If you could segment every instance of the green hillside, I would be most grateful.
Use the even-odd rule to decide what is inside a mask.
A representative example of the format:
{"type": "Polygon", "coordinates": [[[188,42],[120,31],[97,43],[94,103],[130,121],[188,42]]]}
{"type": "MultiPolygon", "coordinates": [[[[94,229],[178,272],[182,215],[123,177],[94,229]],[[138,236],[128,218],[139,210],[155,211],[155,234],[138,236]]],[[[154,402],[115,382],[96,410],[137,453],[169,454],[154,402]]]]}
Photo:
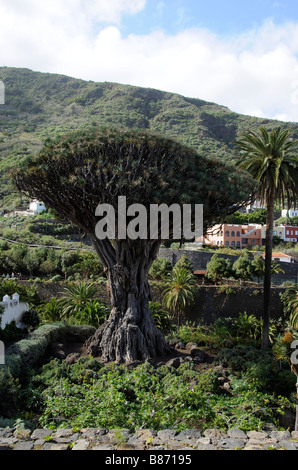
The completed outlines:
{"type": "Polygon", "coordinates": [[[188,98],[180,95],[157,90],[105,82],[101,83],[76,79],[61,75],[35,72],[27,69],[0,67],[0,78],[5,84],[5,105],[0,105],[0,211],[13,209],[21,204],[26,205],[28,201],[20,199],[13,187],[9,175],[9,170],[18,166],[32,153],[37,152],[46,138],[65,131],[90,126],[106,125],[111,126],[140,128],[164,134],[196,148],[201,153],[231,160],[233,156],[232,143],[239,134],[248,129],[256,129],[262,124],[270,129],[279,125],[293,128],[298,135],[298,125],[294,123],[281,123],[277,121],[260,119],[231,112],[228,108],[197,99],[188,98]]]}

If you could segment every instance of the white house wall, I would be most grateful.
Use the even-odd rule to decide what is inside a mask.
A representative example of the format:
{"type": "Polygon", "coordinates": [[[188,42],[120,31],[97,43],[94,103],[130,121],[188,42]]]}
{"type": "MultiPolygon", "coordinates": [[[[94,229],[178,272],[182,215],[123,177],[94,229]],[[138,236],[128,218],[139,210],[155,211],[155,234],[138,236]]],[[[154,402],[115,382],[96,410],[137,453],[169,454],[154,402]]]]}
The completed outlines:
{"type": "Polygon", "coordinates": [[[19,294],[14,294],[11,299],[8,295],[3,297],[3,300],[0,305],[4,307],[4,313],[0,316],[1,322],[1,329],[4,329],[6,325],[15,320],[16,326],[20,326],[23,314],[29,310],[28,304],[19,301],[19,294]]]}

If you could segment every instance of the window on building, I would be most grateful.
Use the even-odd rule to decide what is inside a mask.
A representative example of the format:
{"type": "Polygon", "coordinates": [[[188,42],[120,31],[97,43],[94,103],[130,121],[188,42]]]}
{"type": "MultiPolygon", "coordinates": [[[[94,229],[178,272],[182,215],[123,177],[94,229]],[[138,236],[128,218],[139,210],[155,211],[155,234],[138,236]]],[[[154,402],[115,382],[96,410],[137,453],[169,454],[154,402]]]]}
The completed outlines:
{"type": "Polygon", "coordinates": [[[232,246],[235,246],[236,244],[236,242],[234,241],[232,241],[232,246]]]}
{"type": "Polygon", "coordinates": [[[235,237],[235,232],[233,230],[231,233],[232,238],[233,237],[235,237]]]}
{"type": "Polygon", "coordinates": [[[231,245],[230,244],[229,241],[226,241],[225,244],[227,246],[231,245]]]}
{"type": "Polygon", "coordinates": [[[228,231],[226,231],[225,234],[225,236],[230,236],[230,232],[228,231]]]}
{"type": "Polygon", "coordinates": [[[237,237],[238,237],[242,236],[240,235],[240,231],[237,231],[237,237]]]}
{"type": "Polygon", "coordinates": [[[237,241],[237,247],[240,247],[241,245],[240,241],[237,241]]]}

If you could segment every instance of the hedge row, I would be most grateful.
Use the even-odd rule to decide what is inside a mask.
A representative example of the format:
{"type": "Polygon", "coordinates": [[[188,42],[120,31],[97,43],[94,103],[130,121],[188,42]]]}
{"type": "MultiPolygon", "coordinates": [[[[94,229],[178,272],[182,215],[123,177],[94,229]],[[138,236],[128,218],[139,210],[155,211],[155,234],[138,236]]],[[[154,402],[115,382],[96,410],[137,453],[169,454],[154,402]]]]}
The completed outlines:
{"type": "Polygon", "coordinates": [[[84,326],[66,325],[62,323],[54,323],[52,324],[46,324],[40,327],[30,334],[27,339],[24,339],[10,346],[6,352],[5,357],[5,368],[9,369],[11,374],[15,377],[19,377],[23,373],[24,369],[33,368],[44,355],[52,342],[60,342],[67,338],[68,341],[83,340],[93,335],[96,330],[94,327],[84,326]]]}

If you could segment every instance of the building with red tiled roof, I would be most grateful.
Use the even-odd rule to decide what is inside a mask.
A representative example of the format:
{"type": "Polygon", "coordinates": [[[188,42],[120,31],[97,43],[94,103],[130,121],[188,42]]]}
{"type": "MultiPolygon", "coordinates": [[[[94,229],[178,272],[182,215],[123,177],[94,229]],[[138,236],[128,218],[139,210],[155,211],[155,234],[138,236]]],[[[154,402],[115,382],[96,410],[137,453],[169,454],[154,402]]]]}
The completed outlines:
{"type": "MultiPolygon", "coordinates": [[[[295,261],[292,257],[283,253],[275,252],[277,253],[272,253],[272,260],[274,261],[281,262],[294,263],[295,261]]],[[[262,255],[265,260],[265,254],[262,254],[262,255]]]]}

